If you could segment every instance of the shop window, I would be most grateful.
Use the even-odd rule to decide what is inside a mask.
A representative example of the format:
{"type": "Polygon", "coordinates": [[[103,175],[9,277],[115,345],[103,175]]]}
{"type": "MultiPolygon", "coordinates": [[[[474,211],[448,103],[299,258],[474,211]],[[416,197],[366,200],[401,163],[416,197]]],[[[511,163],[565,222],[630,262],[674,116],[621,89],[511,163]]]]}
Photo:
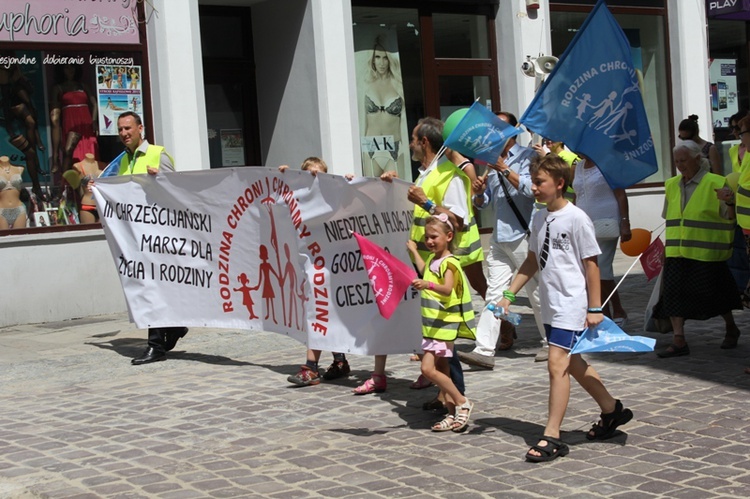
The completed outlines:
{"type": "Polygon", "coordinates": [[[19,188],[0,191],[0,201],[4,208],[0,218],[0,230],[79,225],[97,222],[93,197],[86,187],[89,180],[94,178],[124,150],[117,133],[117,117],[124,111],[133,111],[145,118],[144,70],[141,51],[106,51],[52,49],[42,50],[17,48],[0,52],[0,87],[2,103],[0,110],[0,165],[13,165],[0,168],[0,178],[5,178],[5,184],[19,188]],[[12,205],[16,210],[7,210],[12,205]]]}
{"type": "Polygon", "coordinates": [[[486,59],[490,57],[489,41],[486,16],[469,14],[447,14],[435,13],[432,17],[434,29],[435,51],[435,56],[439,58],[461,58],[474,59],[479,58],[486,59]]]}
{"type": "Polygon", "coordinates": [[[716,143],[736,139],[729,128],[730,117],[741,111],[747,111],[750,107],[750,96],[747,91],[748,83],[747,22],[738,20],[709,19],[708,24],[709,54],[709,73],[712,109],[712,120],[716,143]]]}
{"type": "MultiPolygon", "coordinates": [[[[650,14],[646,15],[613,13],[615,18],[625,33],[630,43],[635,67],[640,73],[643,83],[642,87],[644,103],[655,145],[659,170],[653,175],[644,180],[642,184],[661,183],[672,176],[671,165],[671,139],[673,132],[670,125],[669,112],[667,57],[665,43],[664,16],[650,14]]],[[[551,16],[551,34],[553,55],[561,56],[588,15],[586,12],[570,12],[552,11],[551,16]]],[[[654,5],[661,2],[640,2],[639,5],[646,3],[654,5]]]]}
{"type": "Polygon", "coordinates": [[[385,170],[397,170],[401,178],[410,179],[414,176],[408,143],[411,131],[419,119],[425,116],[419,15],[417,9],[401,9],[370,7],[353,7],[353,28],[363,173],[367,176],[378,176],[385,170]]]}
{"type": "Polygon", "coordinates": [[[477,97],[489,106],[499,106],[499,96],[493,22],[486,6],[463,4],[446,5],[446,12],[436,12],[440,6],[423,7],[420,2],[413,2],[414,8],[390,8],[353,5],[354,37],[363,169],[364,175],[377,175],[385,169],[396,169],[402,178],[415,178],[419,164],[411,161],[408,144],[411,131],[419,119],[425,116],[445,118],[458,107],[469,107],[477,97]]]}
{"type": "Polygon", "coordinates": [[[153,136],[150,128],[149,73],[146,61],[147,50],[142,25],[146,20],[143,2],[77,2],[53,0],[6,0],[0,4],[0,17],[25,22],[22,30],[18,22],[0,26],[0,185],[0,236],[27,232],[72,230],[89,227],[98,220],[92,195],[85,187],[124,151],[117,132],[117,118],[122,112],[131,111],[141,116],[147,136],[153,136]]]}

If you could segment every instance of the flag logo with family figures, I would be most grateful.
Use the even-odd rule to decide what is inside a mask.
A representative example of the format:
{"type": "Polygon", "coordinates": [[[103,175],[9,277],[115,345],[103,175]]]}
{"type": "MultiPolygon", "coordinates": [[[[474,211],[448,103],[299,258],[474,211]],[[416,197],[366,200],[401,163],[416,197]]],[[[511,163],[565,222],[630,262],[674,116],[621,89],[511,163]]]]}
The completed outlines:
{"type": "Polygon", "coordinates": [[[521,133],[520,129],[512,126],[499,118],[483,105],[476,101],[470,108],[457,110],[446,120],[443,134],[445,139],[445,147],[450,148],[468,157],[481,160],[494,165],[502,154],[509,139],[521,133]]]}
{"type": "Polygon", "coordinates": [[[571,150],[588,157],[597,165],[612,188],[626,188],[655,173],[658,168],[654,146],[642,98],[639,72],[633,62],[633,50],[640,61],[640,43],[636,38],[633,49],[630,42],[607,8],[603,0],[599,0],[520,120],[530,130],[555,141],[564,142],[571,150]]]}

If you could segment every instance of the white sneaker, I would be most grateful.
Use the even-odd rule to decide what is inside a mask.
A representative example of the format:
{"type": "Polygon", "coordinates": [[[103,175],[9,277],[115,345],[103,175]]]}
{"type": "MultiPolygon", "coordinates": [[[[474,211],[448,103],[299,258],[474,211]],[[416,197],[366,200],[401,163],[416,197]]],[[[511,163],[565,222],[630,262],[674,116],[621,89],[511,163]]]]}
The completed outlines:
{"type": "Polygon", "coordinates": [[[535,357],[535,362],[545,362],[548,360],[549,356],[549,347],[546,343],[538,352],[535,357]]]}

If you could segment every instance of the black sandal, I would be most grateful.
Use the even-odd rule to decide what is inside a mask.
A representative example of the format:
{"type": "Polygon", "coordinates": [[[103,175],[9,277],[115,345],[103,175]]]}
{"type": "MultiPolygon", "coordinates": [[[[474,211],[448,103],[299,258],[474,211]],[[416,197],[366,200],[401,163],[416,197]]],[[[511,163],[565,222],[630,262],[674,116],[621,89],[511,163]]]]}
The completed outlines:
{"type": "Polygon", "coordinates": [[[525,457],[527,461],[536,462],[546,462],[554,460],[558,457],[562,457],[568,454],[570,450],[567,444],[558,439],[544,435],[539,441],[543,440],[547,441],[547,445],[541,447],[538,442],[527,452],[525,457]],[[539,456],[531,454],[531,450],[535,450],[541,454],[539,456]]]}
{"type": "Polygon", "coordinates": [[[614,411],[607,414],[601,413],[599,422],[595,423],[586,435],[587,440],[605,440],[611,438],[614,434],[618,426],[626,424],[633,418],[633,412],[629,409],[624,409],[620,400],[616,400],[616,406],[614,411]]]}

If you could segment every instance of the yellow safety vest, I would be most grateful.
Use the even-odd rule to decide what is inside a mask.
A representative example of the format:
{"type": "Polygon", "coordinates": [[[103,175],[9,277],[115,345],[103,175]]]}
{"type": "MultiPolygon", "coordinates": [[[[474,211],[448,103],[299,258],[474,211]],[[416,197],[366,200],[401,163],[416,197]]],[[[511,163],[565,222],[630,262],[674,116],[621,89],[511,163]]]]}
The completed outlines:
{"type": "Polygon", "coordinates": [[[740,175],[738,181],[736,196],[736,209],[737,223],[744,229],[750,229],[750,151],[746,151],[739,169],[740,175]]]}
{"type": "Polygon", "coordinates": [[[679,183],[682,178],[681,174],[664,182],[667,202],[666,225],[666,243],[665,256],[670,257],[682,257],[700,261],[724,261],[731,257],[735,222],[720,217],[720,202],[717,198],[715,190],[723,187],[726,181],[724,177],[711,173],[706,173],[687,203],[683,212],[681,208],[681,195],[679,183]]]}
{"type": "MultiPolygon", "coordinates": [[[[735,145],[731,146],[728,152],[731,162],[732,168],[732,172],[740,172],[739,152],[739,148],[740,144],[735,145]]],[[[744,155],[743,158],[744,160],[744,155]]]]}
{"type": "Polygon", "coordinates": [[[147,167],[150,166],[158,169],[160,162],[160,156],[165,147],[149,144],[145,154],[141,153],[137,149],[135,152],[135,158],[128,153],[124,154],[121,159],[118,175],[141,174],[147,173],[147,167]],[[133,166],[130,165],[135,160],[133,166]]]}
{"type": "MultiPolygon", "coordinates": [[[[463,182],[466,192],[467,200],[471,199],[471,182],[467,175],[451,163],[447,162],[436,166],[426,177],[421,186],[426,196],[438,206],[442,206],[445,192],[454,176],[458,176],[463,182]]],[[[470,223],[463,226],[462,230],[454,233],[454,249],[453,253],[459,260],[462,266],[465,267],[472,263],[483,261],[483,252],[477,224],[473,212],[467,203],[466,209],[471,216],[470,223]]],[[[420,206],[416,205],[414,209],[414,216],[410,235],[410,239],[417,243],[418,250],[424,261],[431,255],[424,242],[425,223],[431,215],[420,206]]]]}
{"type": "Polygon", "coordinates": [[[449,256],[440,263],[439,276],[428,268],[435,255],[431,253],[426,262],[423,279],[440,285],[444,280],[445,273],[450,267],[454,273],[454,285],[449,298],[427,289],[421,291],[422,329],[423,337],[444,341],[453,341],[458,337],[470,339],[475,339],[475,317],[467,280],[458,260],[455,256],[449,256]]]}

